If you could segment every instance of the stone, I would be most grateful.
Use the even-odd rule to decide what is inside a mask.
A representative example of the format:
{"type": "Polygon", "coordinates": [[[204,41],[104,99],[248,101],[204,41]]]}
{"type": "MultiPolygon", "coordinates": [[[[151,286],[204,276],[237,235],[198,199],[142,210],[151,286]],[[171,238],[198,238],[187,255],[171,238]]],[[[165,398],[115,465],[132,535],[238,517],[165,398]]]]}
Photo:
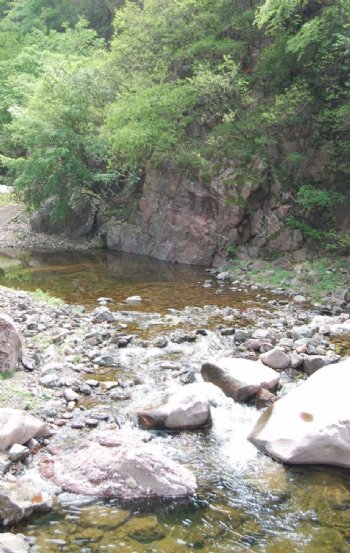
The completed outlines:
{"type": "Polygon", "coordinates": [[[115,322],[116,318],[114,314],[110,311],[108,307],[103,306],[99,306],[101,307],[98,307],[92,311],[92,315],[96,321],[105,322],[115,322]]]}
{"type": "Polygon", "coordinates": [[[9,532],[5,532],[0,534],[0,553],[29,553],[31,546],[32,541],[27,538],[22,534],[14,534],[9,532]]]}
{"type": "Polygon", "coordinates": [[[30,454],[30,450],[26,447],[20,444],[13,444],[8,453],[9,457],[10,460],[14,462],[21,461],[22,461],[27,458],[30,454]]]}
{"type": "Polygon", "coordinates": [[[274,239],[270,240],[269,244],[269,248],[271,252],[276,251],[288,252],[292,252],[298,250],[302,247],[303,243],[303,236],[301,230],[282,229],[274,239]]]}
{"type": "Polygon", "coordinates": [[[350,359],[334,365],[328,365],[318,370],[307,380],[277,401],[265,411],[257,422],[250,436],[250,440],[259,448],[274,458],[290,464],[312,464],[335,465],[350,468],[350,442],[348,438],[350,431],[349,391],[350,381],[350,359]],[[336,393],[332,392],[336,387],[336,393]]]}
{"type": "Polygon", "coordinates": [[[293,297],[293,301],[296,303],[305,303],[307,301],[305,297],[306,296],[300,295],[296,295],[293,297]]]}
{"type": "Polygon", "coordinates": [[[218,360],[214,359],[203,364],[201,369],[201,373],[204,380],[211,382],[221,388],[225,394],[237,401],[246,401],[251,399],[256,396],[261,388],[272,390],[277,386],[279,379],[279,374],[275,371],[259,362],[251,361],[246,359],[225,357],[218,360]]]}
{"type": "Polygon", "coordinates": [[[225,271],[218,273],[216,277],[218,281],[219,280],[222,281],[226,281],[230,280],[231,275],[229,271],[225,271]]]}
{"type": "Polygon", "coordinates": [[[69,388],[68,388],[64,390],[64,397],[67,402],[73,401],[77,401],[79,398],[79,394],[77,393],[73,390],[69,388]]]}
{"type": "Polygon", "coordinates": [[[280,370],[286,369],[290,363],[290,359],[280,347],[276,347],[260,355],[260,359],[264,364],[273,369],[280,370]]]}
{"type": "Polygon", "coordinates": [[[53,388],[57,387],[60,383],[60,377],[56,374],[52,373],[48,373],[39,379],[39,383],[43,386],[49,388],[53,388]]]}
{"type": "Polygon", "coordinates": [[[135,296],[130,296],[125,299],[124,302],[124,303],[129,304],[136,304],[142,302],[142,300],[141,296],[137,295],[133,295],[135,296]]]}
{"type": "Polygon", "coordinates": [[[0,408],[0,451],[4,451],[15,443],[23,444],[34,437],[45,437],[51,434],[44,422],[28,413],[26,411],[9,408],[0,408]]]}
{"type": "Polygon", "coordinates": [[[291,331],[292,337],[295,340],[297,340],[305,338],[311,338],[313,335],[313,329],[306,325],[302,325],[300,326],[294,326],[291,331]]]}
{"type": "Polygon", "coordinates": [[[156,497],[182,497],[194,494],[197,488],[194,475],[186,468],[159,453],[159,446],[153,448],[151,443],[145,444],[129,432],[124,433],[120,432],[94,434],[94,439],[80,444],[74,449],[56,455],[40,465],[41,471],[46,478],[53,481],[64,491],[77,494],[96,497],[132,499],[156,497]],[[136,482],[132,486],[128,485],[131,477],[136,482]]]}
{"type": "Polygon", "coordinates": [[[21,354],[21,343],[19,335],[11,318],[4,314],[0,314],[0,373],[8,373],[12,374],[16,371],[21,354]]]}
{"type": "Polygon", "coordinates": [[[48,485],[40,479],[36,478],[35,482],[29,478],[22,478],[12,482],[1,481],[0,486],[0,523],[5,526],[16,523],[36,512],[46,512],[52,509],[54,502],[53,496],[43,487],[48,485]]]}
{"type": "Polygon", "coordinates": [[[173,430],[196,429],[207,425],[211,423],[211,416],[210,405],[206,397],[200,391],[196,385],[188,385],[170,397],[166,403],[156,408],[138,412],[138,422],[142,429],[168,429],[173,430]]]}
{"type": "Polygon", "coordinates": [[[334,363],[338,362],[341,356],[333,355],[329,356],[317,355],[304,355],[302,359],[303,359],[303,369],[306,374],[310,375],[312,374],[324,366],[334,363]]]}

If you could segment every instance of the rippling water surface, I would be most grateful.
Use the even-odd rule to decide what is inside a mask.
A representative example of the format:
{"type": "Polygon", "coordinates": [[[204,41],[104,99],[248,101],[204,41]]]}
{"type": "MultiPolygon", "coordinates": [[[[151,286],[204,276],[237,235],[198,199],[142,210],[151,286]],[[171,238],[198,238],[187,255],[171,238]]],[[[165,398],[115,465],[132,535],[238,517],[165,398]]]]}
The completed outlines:
{"type": "MultiPolygon", "coordinates": [[[[255,408],[238,404],[226,398],[213,409],[213,428],[201,431],[178,433],[157,433],[153,435],[153,445],[193,470],[197,477],[199,488],[197,497],[177,502],[158,501],[128,503],[113,502],[90,505],[67,506],[59,511],[29,521],[20,531],[36,536],[43,553],[83,553],[111,551],[158,553],[182,553],[196,551],[207,553],[350,553],[350,471],[321,467],[284,467],[261,454],[246,439],[259,414],[255,408]]],[[[165,312],[170,308],[182,308],[186,305],[229,305],[243,310],[253,305],[267,306],[265,300],[246,292],[232,292],[227,285],[222,289],[214,282],[213,287],[204,289],[202,285],[207,276],[203,269],[162,263],[147,258],[102,252],[83,254],[68,252],[57,254],[3,252],[0,256],[1,284],[29,290],[41,289],[68,301],[93,307],[98,296],[110,296],[121,309],[126,296],[137,294],[143,296],[142,310],[165,312]]]]}

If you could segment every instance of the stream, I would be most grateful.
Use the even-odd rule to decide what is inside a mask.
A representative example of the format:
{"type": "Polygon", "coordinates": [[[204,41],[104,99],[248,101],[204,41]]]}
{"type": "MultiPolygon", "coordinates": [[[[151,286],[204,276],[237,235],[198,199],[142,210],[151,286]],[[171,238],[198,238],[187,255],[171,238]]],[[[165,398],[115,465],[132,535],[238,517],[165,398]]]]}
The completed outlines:
{"type": "MultiPolygon", "coordinates": [[[[246,438],[261,413],[254,407],[240,404],[226,398],[212,407],[213,424],[211,428],[190,432],[149,432],[153,446],[191,469],[198,480],[198,495],[187,500],[123,502],[113,501],[90,504],[69,502],[59,510],[27,520],[14,530],[36,537],[41,553],[89,553],[121,551],[129,553],[184,553],[194,551],[206,553],[350,553],[350,472],[344,469],[325,467],[283,466],[258,451],[246,438]]],[[[98,297],[107,296],[113,300],[113,310],[124,310],[123,300],[130,295],[141,295],[143,302],[127,308],[162,314],[192,306],[203,308],[209,305],[239,310],[239,324],[243,327],[251,309],[271,310],[271,295],[261,290],[241,289],[232,291],[229,284],[220,284],[202,268],[169,264],[144,257],[100,251],[85,253],[70,252],[52,253],[4,251],[0,252],[0,284],[22,290],[41,291],[93,310],[98,297]],[[202,287],[205,280],[213,280],[209,288],[202,287]]],[[[133,376],[142,376],[143,384],[133,397],[132,403],[150,402],[172,382],[171,377],[158,363],[165,360],[160,350],[129,346],[120,352],[133,366],[133,376]]],[[[220,322],[215,316],[208,326],[204,319],[201,328],[209,328],[209,335],[195,345],[189,344],[185,353],[189,365],[199,363],[202,358],[222,346],[217,342],[214,330],[220,322]]],[[[119,376],[117,368],[109,368],[107,375],[101,367],[101,374],[95,378],[110,380],[119,376]]],[[[169,361],[186,364],[186,358],[175,353],[169,361]]],[[[144,331],[145,339],[160,331],[158,327],[144,331]]],[[[125,424],[123,432],[146,433],[125,424]]],[[[131,402],[123,402],[121,414],[133,408],[131,402]]]]}

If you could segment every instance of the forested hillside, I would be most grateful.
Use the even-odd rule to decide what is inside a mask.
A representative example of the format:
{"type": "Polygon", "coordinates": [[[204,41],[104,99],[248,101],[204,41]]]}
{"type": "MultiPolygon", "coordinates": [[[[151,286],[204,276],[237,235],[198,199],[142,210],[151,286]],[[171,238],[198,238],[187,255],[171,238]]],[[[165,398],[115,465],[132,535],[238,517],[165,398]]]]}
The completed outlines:
{"type": "Polygon", "coordinates": [[[0,0],[0,145],[3,180],[13,184],[19,196],[31,207],[36,208],[47,198],[55,197],[54,219],[64,218],[70,206],[82,193],[101,205],[106,202],[114,215],[125,216],[142,189],[146,167],[172,173],[185,171],[190,180],[208,183],[233,161],[240,169],[232,183],[227,179],[226,186],[236,188],[232,203],[237,204],[237,189],[248,181],[257,185],[262,178],[267,182],[277,181],[291,200],[292,206],[285,224],[326,248],[348,247],[348,235],[336,231],[335,212],[346,196],[350,177],[350,0],[182,0],[71,0],[0,0]]]}

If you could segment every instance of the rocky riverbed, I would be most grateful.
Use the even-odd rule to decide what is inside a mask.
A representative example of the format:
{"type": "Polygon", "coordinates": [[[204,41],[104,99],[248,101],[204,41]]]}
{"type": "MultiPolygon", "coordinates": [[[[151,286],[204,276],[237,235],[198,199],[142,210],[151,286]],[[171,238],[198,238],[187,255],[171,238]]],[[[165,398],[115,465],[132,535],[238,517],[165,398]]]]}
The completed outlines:
{"type": "MultiPolygon", "coordinates": [[[[157,498],[172,500],[200,493],[206,483],[195,449],[184,457],[180,451],[189,434],[205,431],[209,437],[220,426],[229,433],[235,404],[243,402],[247,420],[245,440],[268,405],[273,405],[278,398],[290,395],[298,384],[324,367],[337,366],[341,358],[337,351],[339,344],[350,342],[350,314],[323,315],[300,295],[282,295],[280,290],[267,299],[263,290],[252,284],[253,292],[265,299],[259,305],[240,311],[232,307],[192,307],[160,313],[144,311],[142,299],[137,296],[126,298],[123,306],[116,305],[107,297],[97,299],[93,310],[1,287],[1,312],[11,317],[22,344],[22,351],[14,344],[20,359],[17,370],[1,381],[0,440],[3,444],[0,467],[2,482],[0,514],[3,525],[13,524],[32,514],[89,500],[118,498],[121,502],[157,498]],[[28,428],[29,435],[23,435],[23,428],[28,428]]],[[[216,273],[209,277],[230,286],[229,274],[216,273]]],[[[312,415],[303,403],[304,423],[312,415]]],[[[288,410],[280,424],[282,428],[288,424],[288,410]]],[[[318,457],[311,462],[323,463],[321,447],[318,457]]],[[[149,541],[163,543],[161,534],[149,541]]],[[[350,467],[349,453],[342,464],[350,467]]],[[[37,547],[27,540],[27,550],[37,547]]],[[[329,423],[336,432],[336,420],[329,423]]],[[[151,525],[156,535],[160,528],[151,525]]]]}

